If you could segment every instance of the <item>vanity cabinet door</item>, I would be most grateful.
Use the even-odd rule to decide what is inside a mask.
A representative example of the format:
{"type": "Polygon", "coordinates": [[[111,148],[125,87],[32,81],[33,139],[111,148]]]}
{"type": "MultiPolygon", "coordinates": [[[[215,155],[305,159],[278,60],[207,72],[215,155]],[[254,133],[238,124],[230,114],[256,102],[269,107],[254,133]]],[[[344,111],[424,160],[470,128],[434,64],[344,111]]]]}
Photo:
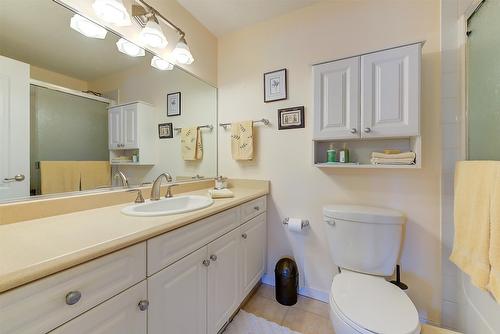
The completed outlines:
{"type": "Polygon", "coordinates": [[[239,305],[241,296],[240,292],[239,269],[239,253],[240,235],[238,230],[236,229],[212,242],[207,246],[210,263],[208,270],[208,308],[207,312],[208,316],[208,334],[215,334],[222,328],[239,305]]]}
{"type": "Polygon", "coordinates": [[[247,296],[261,278],[265,271],[267,250],[266,248],[267,242],[267,233],[266,214],[264,213],[254,218],[240,227],[239,229],[241,242],[240,243],[240,270],[241,276],[240,285],[243,297],[247,296]]]}
{"type": "Polygon", "coordinates": [[[109,149],[122,149],[123,137],[123,120],[122,107],[116,107],[114,108],[110,108],[108,112],[108,129],[109,149]]]}
{"type": "Polygon", "coordinates": [[[65,324],[51,332],[53,334],[121,334],[126,333],[143,334],[147,334],[147,293],[146,280],[134,286],[78,317],[65,324]]]}
{"type": "Polygon", "coordinates": [[[207,247],[203,247],[148,278],[148,294],[149,298],[148,321],[148,334],[206,334],[207,324],[206,318],[207,304],[207,274],[209,261],[207,255],[207,247]]]}
{"type": "Polygon", "coordinates": [[[361,113],[362,117],[361,124],[362,138],[410,136],[419,136],[420,94],[421,43],[411,45],[368,54],[361,57],[362,91],[361,113]]]}
{"type": "Polygon", "coordinates": [[[139,148],[138,145],[138,111],[139,105],[136,103],[128,105],[122,107],[123,121],[123,149],[135,149],[139,148]]]}
{"type": "Polygon", "coordinates": [[[359,114],[360,110],[359,103],[360,98],[359,57],[355,57],[313,66],[314,82],[314,139],[342,139],[359,138],[359,114]]]}

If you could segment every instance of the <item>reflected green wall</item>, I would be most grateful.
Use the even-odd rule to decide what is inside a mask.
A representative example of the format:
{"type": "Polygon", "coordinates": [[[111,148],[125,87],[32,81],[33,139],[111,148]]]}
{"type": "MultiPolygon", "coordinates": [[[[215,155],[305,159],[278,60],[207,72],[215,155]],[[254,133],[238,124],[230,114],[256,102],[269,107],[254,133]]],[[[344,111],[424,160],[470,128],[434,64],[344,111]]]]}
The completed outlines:
{"type": "Polygon", "coordinates": [[[468,40],[468,160],[500,160],[500,1],[494,1],[486,1],[480,9],[469,20],[468,30],[471,31],[468,40]]]}

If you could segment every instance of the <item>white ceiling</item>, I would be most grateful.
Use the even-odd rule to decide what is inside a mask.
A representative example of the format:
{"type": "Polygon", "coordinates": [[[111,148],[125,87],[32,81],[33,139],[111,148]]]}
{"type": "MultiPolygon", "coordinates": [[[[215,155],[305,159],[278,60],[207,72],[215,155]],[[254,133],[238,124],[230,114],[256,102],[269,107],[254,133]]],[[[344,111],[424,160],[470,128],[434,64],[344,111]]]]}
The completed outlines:
{"type": "Polygon", "coordinates": [[[118,38],[109,31],[105,40],[101,40],[88,38],[71,29],[69,25],[73,13],[60,5],[50,0],[0,0],[0,55],[1,55],[82,80],[90,81],[135,65],[145,61],[144,57],[136,59],[129,57],[118,52],[115,44],[118,38]]]}
{"type": "Polygon", "coordinates": [[[225,34],[239,29],[257,22],[266,20],[271,18],[312,4],[320,0],[176,0],[186,9],[199,21],[214,34],[219,37],[225,34]]]}

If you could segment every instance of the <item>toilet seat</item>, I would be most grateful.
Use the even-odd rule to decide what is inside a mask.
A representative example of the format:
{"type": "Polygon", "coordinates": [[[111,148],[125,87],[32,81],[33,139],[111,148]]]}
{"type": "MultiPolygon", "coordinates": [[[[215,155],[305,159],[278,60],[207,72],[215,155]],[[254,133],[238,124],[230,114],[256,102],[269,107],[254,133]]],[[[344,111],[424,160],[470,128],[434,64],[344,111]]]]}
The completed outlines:
{"type": "Polygon", "coordinates": [[[348,271],[344,269],[341,274],[335,276],[332,284],[330,296],[330,302],[332,310],[340,318],[359,333],[410,334],[416,334],[420,333],[420,325],[417,310],[409,298],[401,289],[380,277],[348,271]]]}

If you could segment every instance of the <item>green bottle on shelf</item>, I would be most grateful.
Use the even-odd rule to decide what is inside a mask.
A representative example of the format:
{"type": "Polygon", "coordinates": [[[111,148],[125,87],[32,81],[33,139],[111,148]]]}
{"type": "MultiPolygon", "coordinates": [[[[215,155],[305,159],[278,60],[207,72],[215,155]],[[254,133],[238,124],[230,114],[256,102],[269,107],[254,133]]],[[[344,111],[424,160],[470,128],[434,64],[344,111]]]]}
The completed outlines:
{"type": "Polygon", "coordinates": [[[336,150],[333,145],[334,144],[330,144],[329,147],[329,149],[327,151],[327,162],[336,162],[336,150]]]}

